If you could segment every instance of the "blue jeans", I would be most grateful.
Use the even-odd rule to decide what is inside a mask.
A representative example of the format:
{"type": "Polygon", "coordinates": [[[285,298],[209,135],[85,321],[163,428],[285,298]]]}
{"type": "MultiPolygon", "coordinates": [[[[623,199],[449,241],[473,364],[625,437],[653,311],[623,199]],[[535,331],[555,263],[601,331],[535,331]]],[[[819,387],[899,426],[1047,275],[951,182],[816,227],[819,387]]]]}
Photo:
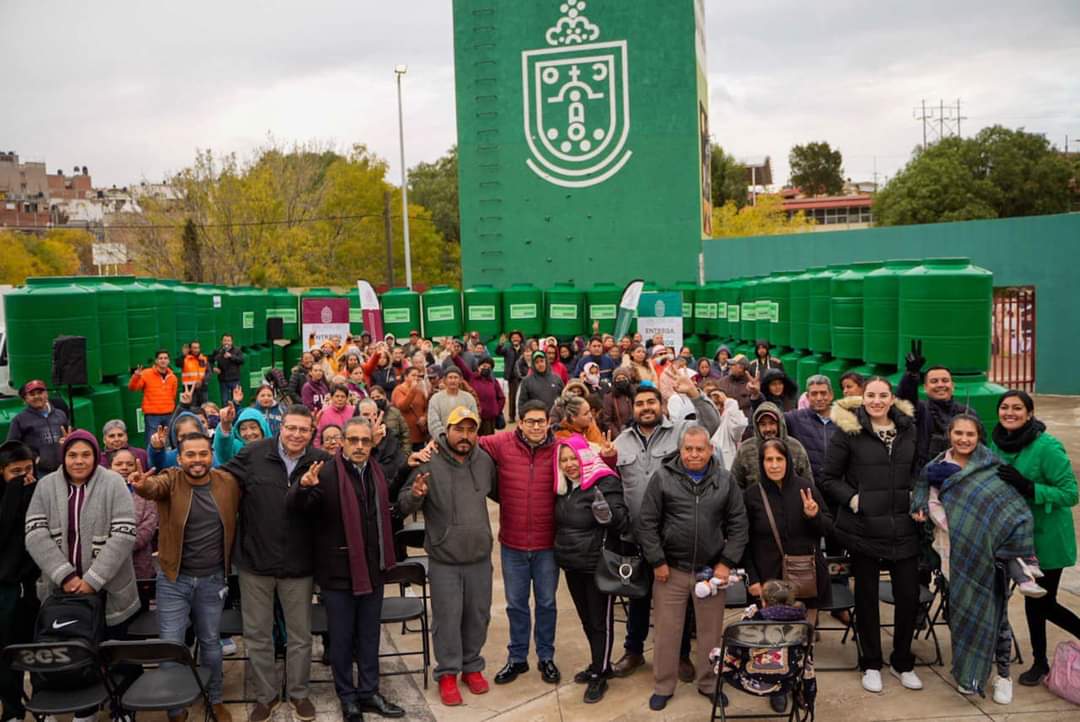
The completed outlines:
{"type": "Polygon", "coordinates": [[[509,662],[527,662],[532,618],[530,611],[530,586],[536,600],[535,623],[535,641],[537,656],[540,661],[553,661],[557,611],[556,600],[559,572],[552,549],[527,552],[501,546],[501,559],[510,631],[510,642],[508,646],[509,662]]]}
{"type": "Polygon", "coordinates": [[[148,443],[151,435],[156,432],[159,426],[165,426],[168,430],[172,414],[169,414],[144,414],[145,435],[148,443]]]}
{"type": "Polygon", "coordinates": [[[229,403],[232,399],[233,388],[240,386],[240,381],[223,381],[219,380],[219,385],[221,396],[221,404],[224,405],[229,403]]]}
{"type": "MultiPolygon", "coordinates": [[[[223,658],[220,637],[221,619],[228,587],[223,573],[219,572],[206,577],[178,576],[175,582],[170,580],[160,571],[157,577],[157,606],[160,638],[183,643],[189,619],[193,619],[195,632],[200,651],[200,665],[210,671],[208,693],[212,704],[220,704],[223,698],[223,658]]],[[[169,717],[178,716],[183,710],[169,710],[169,717]]]]}

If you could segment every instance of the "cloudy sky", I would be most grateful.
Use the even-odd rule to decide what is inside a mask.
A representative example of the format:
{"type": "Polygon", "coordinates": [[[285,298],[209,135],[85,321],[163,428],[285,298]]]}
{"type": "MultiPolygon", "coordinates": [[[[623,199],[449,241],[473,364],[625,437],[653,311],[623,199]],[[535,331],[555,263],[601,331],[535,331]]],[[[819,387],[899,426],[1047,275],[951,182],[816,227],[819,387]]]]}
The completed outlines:
{"type": "MultiPolygon", "coordinates": [[[[87,165],[97,186],[158,179],[190,163],[197,147],[247,155],[271,136],[279,142],[314,140],[344,148],[360,141],[391,162],[393,178],[399,174],[394,64],[407,62],[406,117],[408,164],[435,159],[455,141],[451,0],[373,1],[188,0],[182,3],[134,2],[54,2],[45,7],[29,0],[0,0],[0,66],[6,70],[0,105],[0,150],[16,149],[24,160],[45,160],[50,171],[87,165]]],[[[819,3],[707,1],[712,126],[719,142],[737,157],[772,155],[776,181],[788,179],[787,154],[792,144],[825,139],[843,152],[847,177],[884,180],[904,164],[923,132],[912,111],[921,101],[960,100],[965,135],[994,122],[1042,133],[1060,147],[1067,135],[1080,141],[1080,3],[1076,0],[967,0],[876,3],[832,0],[819,3]]]]}

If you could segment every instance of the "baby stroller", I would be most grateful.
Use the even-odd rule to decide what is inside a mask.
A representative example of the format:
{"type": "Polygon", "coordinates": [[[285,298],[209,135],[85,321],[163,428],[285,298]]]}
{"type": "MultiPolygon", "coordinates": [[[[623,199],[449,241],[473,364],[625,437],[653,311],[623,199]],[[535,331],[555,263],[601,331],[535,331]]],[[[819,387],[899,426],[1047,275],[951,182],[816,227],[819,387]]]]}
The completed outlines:
{"type": "Polygon", "coordinates": [[[817,687],[813,667],[813,652],[814,626],[807,621],[777,621],[749,620],[735,623],[725,628],[721,647],[713,650],[710,659],[717,673],[717,682],[711,720],[759,718],[786,719],[790,722],[806,722],[813,720],[817,687]],[[785,693],[792,702],[786,714],[727,715],[723,706],[717,704],[725,684],[764,699],[775,693],[785,693]]]}

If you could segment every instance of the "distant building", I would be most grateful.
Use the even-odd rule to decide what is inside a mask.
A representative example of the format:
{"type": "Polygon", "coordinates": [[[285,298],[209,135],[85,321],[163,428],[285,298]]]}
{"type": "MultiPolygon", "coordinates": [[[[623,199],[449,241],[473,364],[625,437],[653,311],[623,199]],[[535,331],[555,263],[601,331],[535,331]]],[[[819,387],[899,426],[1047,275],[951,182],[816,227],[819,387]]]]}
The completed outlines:
{"type": "Polygon", "coordinates": [[[873,194],[869,192],[859,192],[855,190],[864,184],[848,184],[852,192],[843,195],[831,196],[805,196],[796,188],[785,188],[780,191],[782,206],[789,218],[800,212],[815,223],[814,230],[835,230],[867,228],[873,225],[873,216],[872,212],[873,194]]]}
{"type": "Polygon", "coordinates": [[[19,156],[14,151],[0,152],[0,227],[16,228],[43,225],[49,223],[48,186],[44,162],[20,162],[19,156]]]}

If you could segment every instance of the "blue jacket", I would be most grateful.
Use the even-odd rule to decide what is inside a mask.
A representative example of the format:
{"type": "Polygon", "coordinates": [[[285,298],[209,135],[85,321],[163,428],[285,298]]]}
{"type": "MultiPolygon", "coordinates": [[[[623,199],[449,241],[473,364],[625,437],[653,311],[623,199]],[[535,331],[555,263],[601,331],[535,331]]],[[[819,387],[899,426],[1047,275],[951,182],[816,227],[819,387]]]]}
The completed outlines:
{"type": "MultiPolygon", "coordinates": [[[[151,468],[161,471],[167,468],[178,467],[177,439],[175,430],[177,421],[185,417],[190,417],[196,420],[202,433],[209,433],[199,417],[187,411],[182,411],[174,416],[170,423],[169,434],[169,447],[165,449],[157,449],[148,443],[147,453],[151,468]]],[[[215,467],[219,465],[216,457],[213,463],[215,467]]]]}
{"type": "Polygon", "coordinates": [[[269,438],[274,435],[265,414],[259,409],[254,407],[248,407],[241,412],[232,426],[230,433],[226,433],[219,427],[216,431],[213,443],[215,464],[225,464],[235,456],[244,446],[246,442],[242,439],[239,433],[240,424],[247,421],[258,421],[263,433],[263,438],[269,438]]]}
{"type": "Polygon", "coordinates": [[[822,481],[826,452],[831,437],[837,429],[835,422],[824,423],[817,413],[809,408],[786,412],[784,418],[788,434],[801,442],[809,459],[814,479],[819,485],[822,481]]]}
{"type": "Polygon", "coordinates": [[[572,378],[579,378],[586,364],[591,362],[597,364],[600,370],[600,378],[610,381],[612,373],[617,366],[616,362],[608,354],[603,353],[598,357],[594,357],[590,354],[586,353],[580,357],[571,373],[572,378]]]}

